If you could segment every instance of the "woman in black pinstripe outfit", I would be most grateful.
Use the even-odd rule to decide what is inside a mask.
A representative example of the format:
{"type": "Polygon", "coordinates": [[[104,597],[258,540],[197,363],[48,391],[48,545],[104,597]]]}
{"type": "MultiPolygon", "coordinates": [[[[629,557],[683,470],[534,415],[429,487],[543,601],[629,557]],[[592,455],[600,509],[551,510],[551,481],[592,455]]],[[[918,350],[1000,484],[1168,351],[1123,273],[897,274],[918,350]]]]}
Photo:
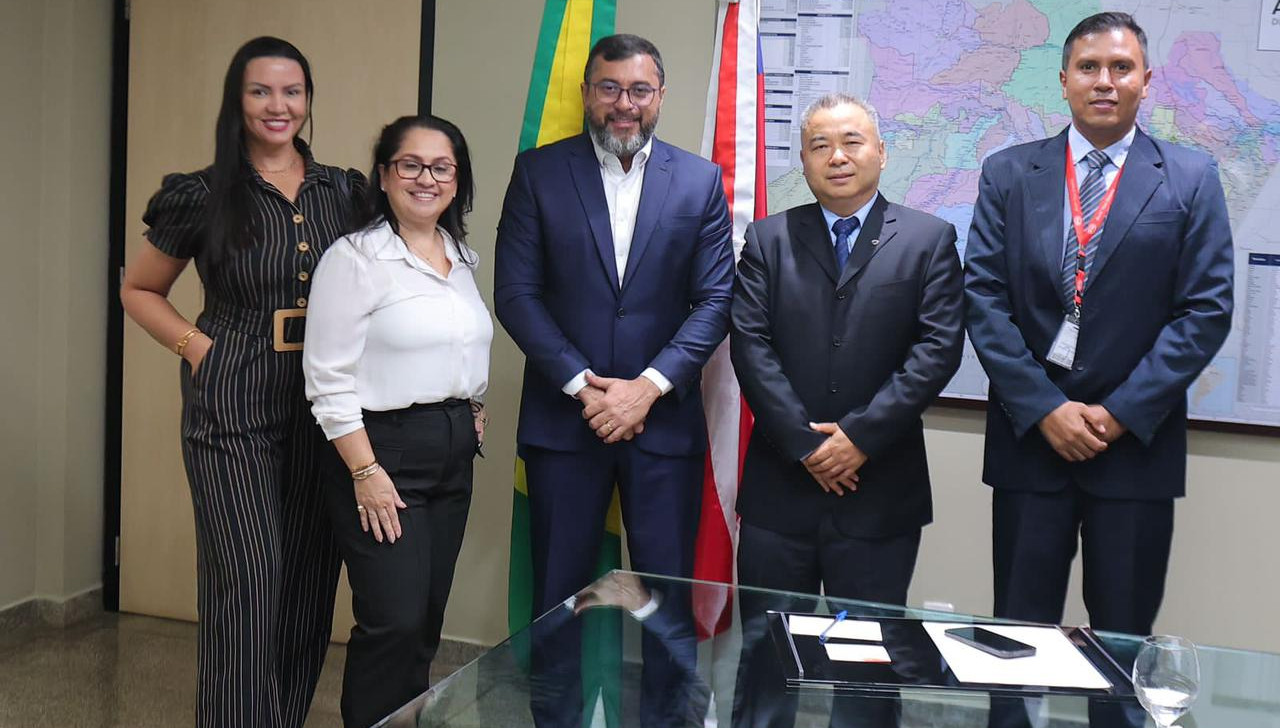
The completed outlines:
{"type": "Polygon", "coordinates": [[[339,561],[318,483],[318,453],[327,443],[308,410],[301,368],[301,343],[312,273],[325,248],[347,230],[352,209],[366,186],[362,174],[317,164],[298,133],[309,118],[313,87],[308,62],[292,44],[265,36],[248,42],[236,53],[227,72],[217,127],[214,165],[196,173],[167,175],[144,213],[148,240],[127,268],[121,296],[126,312],[154,338],[181,356],[183,454],[194,506],[197,542],[199,649],[196,725],[205,728],[301,728],[312,697],[328,643],[339,561]],[[193,326],[166,299],[171,286],[193,257],[205,289],[205,309],[193,326]]]}

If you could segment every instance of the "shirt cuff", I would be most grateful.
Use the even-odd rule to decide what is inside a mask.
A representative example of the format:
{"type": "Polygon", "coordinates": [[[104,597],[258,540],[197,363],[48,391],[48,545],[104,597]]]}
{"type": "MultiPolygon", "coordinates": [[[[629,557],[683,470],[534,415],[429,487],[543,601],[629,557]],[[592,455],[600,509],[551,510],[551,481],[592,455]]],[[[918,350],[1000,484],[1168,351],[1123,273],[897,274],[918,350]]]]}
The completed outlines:
{"type": "Polygon", "coordinates": [[[673,385],[663,374],[653,367],[648,367],[640,374],[657,386],[660,391],[661,395],[666,395],[673,389],[673,385]]]}
{"type": "Polygon", "coordinates": [[[586,374],[592,371],[588,368],[583,370],[562,387],[562,391],[566,394],[572,397],[576,397],[587,385],[586,374]]]}
{"type": "Polygon", "coordinates": [[[654,591],[649,602],[639,609],[630,612],[631,616],[637,620],[642,622],[654,614],[659,608],[661,604],[660,594],[654,591]]]}

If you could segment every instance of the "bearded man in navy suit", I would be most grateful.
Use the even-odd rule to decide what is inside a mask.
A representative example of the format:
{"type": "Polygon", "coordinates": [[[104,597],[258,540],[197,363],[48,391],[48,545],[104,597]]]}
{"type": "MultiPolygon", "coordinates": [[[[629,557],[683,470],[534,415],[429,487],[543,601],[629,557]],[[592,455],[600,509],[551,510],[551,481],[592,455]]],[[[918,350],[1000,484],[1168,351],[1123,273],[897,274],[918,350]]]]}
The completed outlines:
{"type": "MultiPolygon", "coordinates": [[[[516,161],[499,224],[495,265],[495,311],[526,359],[517,441],[526,468],[531,520],[535,615],[544,613],[586,586],[593,576],[611,496],[618,485],[632,568],[638,571],[680,577],[691,577],[707,437],[700,388],[701,369],[727,333],[733,274],[732,229],[719,169],[710,162],[658,140],[653,136],[666,87],[661,55],[651,42],[629,34],[602,38],[590,51],[581,89],[589,132],[521,154],[516,161]]],[[[658,696],[665,678],[675,680],[695,657],[691,620],[683,651],[645,638],[645,695],[658,696]]],[[[542,651],[541,674],[563,672],[561,686],[574,683],[578,632],[569,629],[556,648],[542,651]]],[[[567,702],[539,715],[541,725],[572,722],[582,698],[567,689],[567,702]]],[[[649,700],[642,707],[642,724],[662,724],[683,709],[649,700]]],[[[665,595],[681,602],[679,612],[688,612],[687,595],[665,595]]]]}

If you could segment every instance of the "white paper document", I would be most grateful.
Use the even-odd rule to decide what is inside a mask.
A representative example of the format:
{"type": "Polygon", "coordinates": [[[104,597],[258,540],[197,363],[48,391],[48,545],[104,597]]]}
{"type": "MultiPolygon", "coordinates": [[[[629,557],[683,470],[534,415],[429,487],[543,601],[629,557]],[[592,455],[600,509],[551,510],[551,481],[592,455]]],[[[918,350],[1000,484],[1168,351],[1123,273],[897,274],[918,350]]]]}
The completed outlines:
{"type": "MultiPolygon", "coordinates": [[[[827,635],[828,639],[849,639],[879,642],[883,641],[881,629],[879,622],[847,619],[835,625],[827,635]]],[[[788,627],[791,634],[805,636],[818,636],[835,622],[833,617],[791,615],[788,619],[788,627]]]]}
{"type": "Polygon", "coordinates": [[[1107,689],[1113,686],[1075,646],[1061,629],[1054,627],[991,625],[974,625],[1036,647],[1036,655],[1019,658],[1002,658],[989,654],[945,635],[946,630],[970,625],[942,622],[924,622],[924,627],[959,682],[1028,686],[1093,689],[1107,689]]]}
{"type": "Polygon", "coordinates": [[[829,660],[839,662],[872,663],[891,663],[890,655],[883,646],[862,644],[828,642],[824,645],[829,660]]]}

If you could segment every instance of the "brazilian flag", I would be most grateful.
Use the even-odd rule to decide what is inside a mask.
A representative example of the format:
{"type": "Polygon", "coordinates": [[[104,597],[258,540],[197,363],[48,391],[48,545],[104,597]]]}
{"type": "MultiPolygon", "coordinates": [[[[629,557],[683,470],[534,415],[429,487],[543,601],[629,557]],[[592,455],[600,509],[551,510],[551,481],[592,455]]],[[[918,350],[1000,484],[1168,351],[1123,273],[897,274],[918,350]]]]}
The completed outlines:
{"type": "MultiPolygon", "coordinates": [[[[519,143],[519,152],[582,133],[584,126],[581,90],[582,76],[590,48],[597,40],[614,32],[616,0],[547,0],[544,8],[519,143]]],[[[615,610],[593,610],[584,614],[582,663],[584,724],[589,722],[595,706],[602,704],[608,726],[620,726],[621,614],[615,610]]],[[[515,469],[509,579],[508,623],[512,635],[527,626],[536,615],[532,614],[532,575],[528,488],[523,461],[517,458],[515,469]]],[[[599,558],[597,576],[621,566],[621,517],[618,495],[615,491],[605,524],[606,532],[599,558]]],[[[515,645],[527,661],[527,645],[515,645]]]]}

